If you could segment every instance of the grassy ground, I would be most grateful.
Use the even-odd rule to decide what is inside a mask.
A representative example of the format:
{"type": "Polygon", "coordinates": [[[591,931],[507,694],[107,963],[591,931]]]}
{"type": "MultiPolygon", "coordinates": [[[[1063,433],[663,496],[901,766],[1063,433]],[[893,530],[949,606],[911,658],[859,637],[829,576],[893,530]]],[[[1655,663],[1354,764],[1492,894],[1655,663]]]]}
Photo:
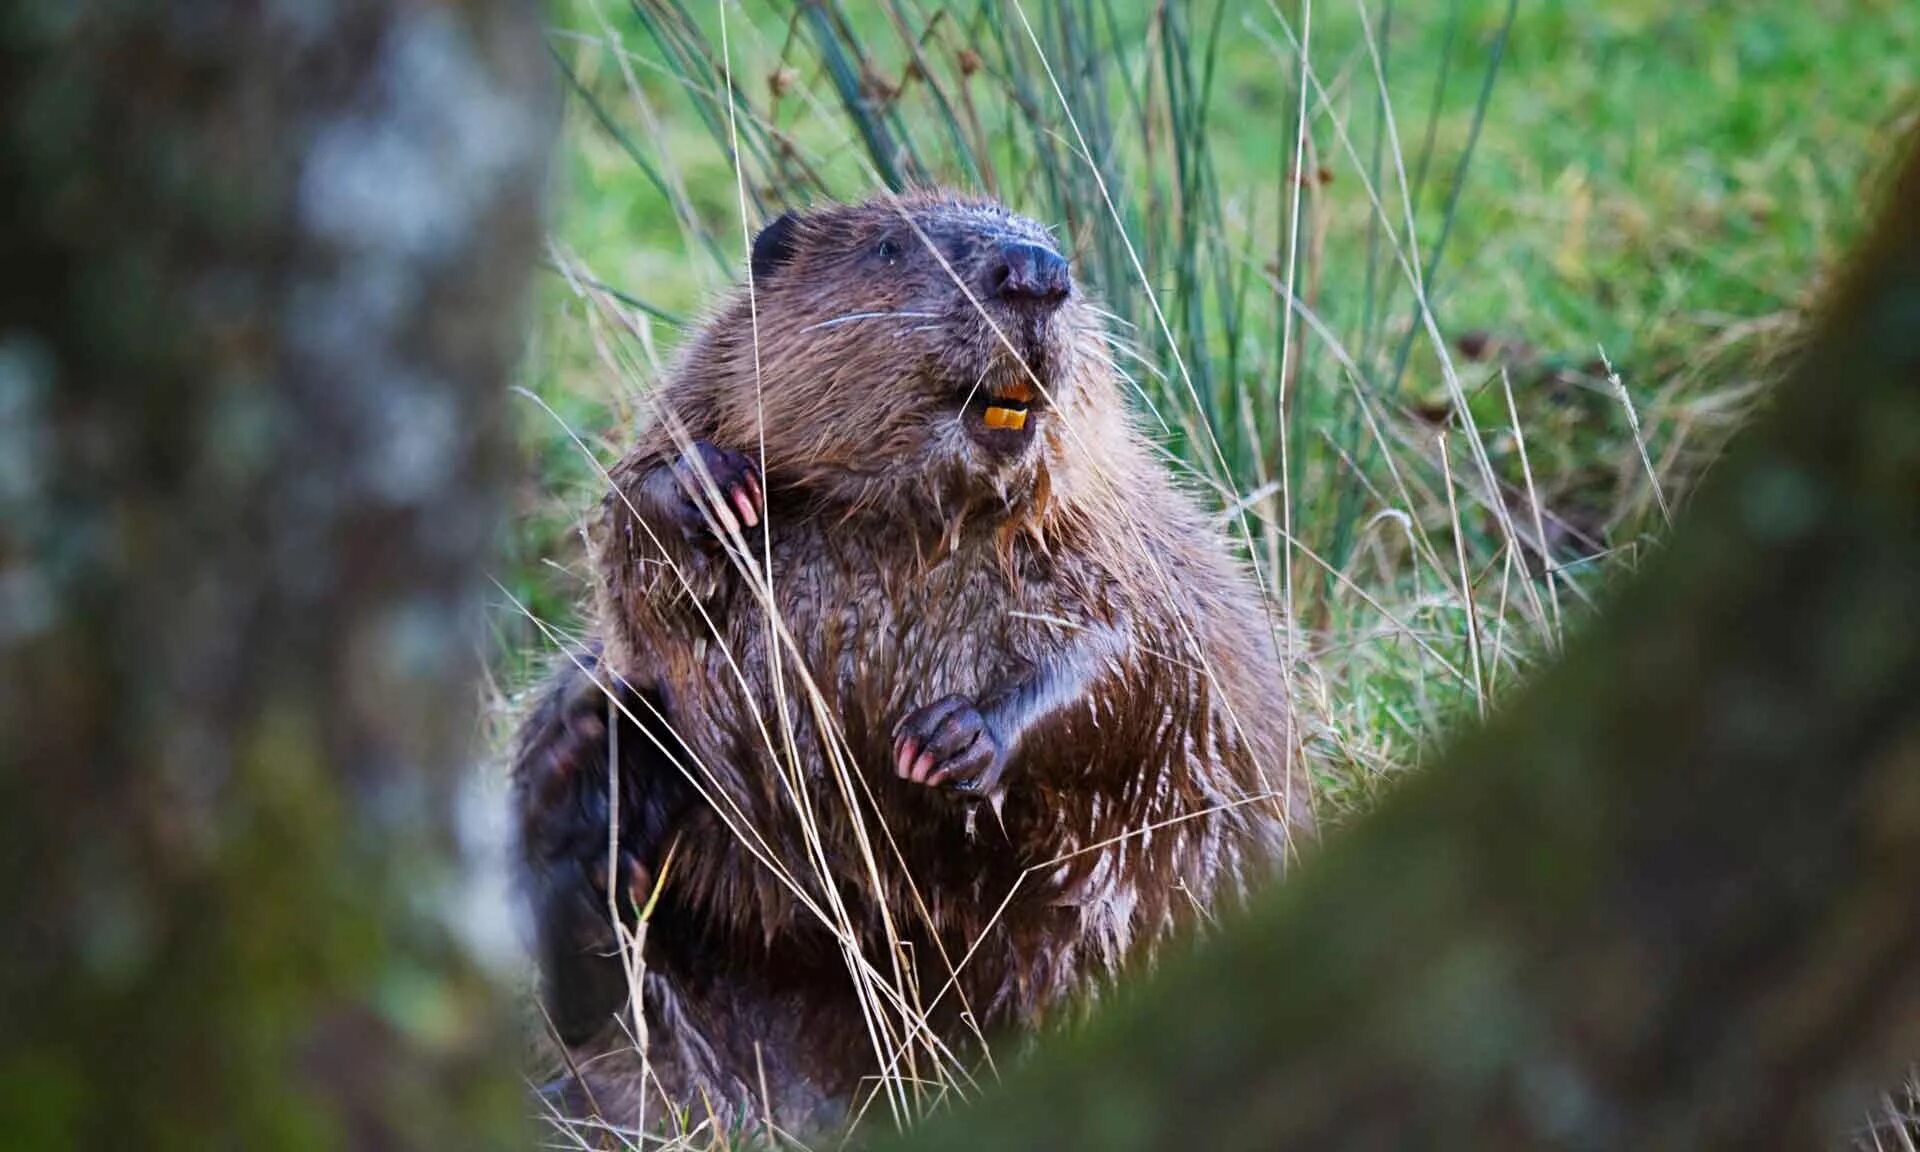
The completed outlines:
{"type": "MultiPolygon", "coordinates": [[[[1295,549],[1280,546],[1274,499],[1256,501],[1248,528],[1277,591],[1291,550],[1295,605],[1326,687],[1322,751],[1336,798],[1409,759],[1442,717],[1485,692],[1543,642],[1555,597],[1564,616],[1596,590],[1606,558],[1627,557],[1660,523],[1641,446],[1673,501],[1749,406],[1799,307],[1861,216],[1862,187],[1916,78],[1920,11],[1900,0],[1799,4],[1525,3],[1512,18],[1502,1],[1370,4],[1331,0],[1312,8],[1232,0],[1175,11],[1123,4],[844,4],[833,37],[769,4],[728,9],[728,38],[755,219],[785,200],[868,195],[879,186],[874,155],[835,86],[830,57],[899,92],[871,118],[914,146],[926,176],[995,192],[1029,213],[1069,226],[1081,271],[1136,326],[1141,388],[1175,449],[1227,498],[1275,487],[1284,427],[1295,549]],[[1302,34],[1311,70],[1296,260],[1288,260],[1302,34]],[[1523,436],[1556,580],[1513,578],[1541,553],[1518,451],[1523,436]],[[1440,343],[1417,320],[1409,268],[1415,248],[1440,343]],[[1102,157],[1112,213],[1076,144],[1076,125],[1102,157]],[[758,162],[754,139],[787,140],[799,166],[758,162]],[[910,78],[900,27],[910,29],[932,83],[910,78]],[[1600,359],[1603,349],[1637,414],[1641,441],[1600,359]],[[1032,43],[1038,40],[1076,116],[1069,120],[1032,43]],[[1281,308],[1289,271],[1310,318],[1281,308]],[[1395,251],[1411,203],[1419,243],[1395,251]],[[1118,241],[1117,215],[1138,252],[1139,270],[1118,241]],[[1140,270],[1174,339],[1160,331],[1140,270]],[[1468,577],[1451,539],[1458,515],[1468,577]],[[1480,623],[1478,675],[1468,617],[1480,623]],[[1454,433],[1443,465],[1435,432],[1454,433]]],[[[744,242],[717,87],[721,26],[714,6],[579,0],[555,8],[553,45],[571,79],[554,258],[655,313],[609,305],[556,274],[545,285],[527,385],[558,413],[521,405],[534,464],[500,579],[541,616],[564,622],[579,593],[570,528],[597,494],[597,473],[561,425],[577,430],[607,459],[681,325],[735,278],[744,242]]],[[[499,615],[505,651],[526,652],[537,635],[509,605],[499,615]]]]}
{"type": "Polygon", "coordinates": [[[1459,0],[1158,5],[1111,0],[873,0],[727,7],[686,0],[568,0],[552,9],[553,46],[570,85],[555,229],[521,414],[531,464],[499,576],[502,681],[516,685],[546,644],[518,607],[568,631],[582,589],[575,530],[657,375],[684,328],[745,264],[741,198],[754,225],[790,203],[870,195],[886,181],[933,179],[991,193],[1065,231],[1080,275],[1109,302],[1136,351],[1142,421],[1240,523],[1249,554],[1298,624],[1311,671],[1296,689],[1327,810],[1354,811],[1455,717],[1484,707],[1602,594],[1607,577],[1650,543],[1754,402],[1822,274],[1862,220],[1865,189],[1920,81],[1920,7],[1907,0],[1716,3],[1459,0]],[[736,131],[745,174],[738,186],[726,145],[736,131]]]}

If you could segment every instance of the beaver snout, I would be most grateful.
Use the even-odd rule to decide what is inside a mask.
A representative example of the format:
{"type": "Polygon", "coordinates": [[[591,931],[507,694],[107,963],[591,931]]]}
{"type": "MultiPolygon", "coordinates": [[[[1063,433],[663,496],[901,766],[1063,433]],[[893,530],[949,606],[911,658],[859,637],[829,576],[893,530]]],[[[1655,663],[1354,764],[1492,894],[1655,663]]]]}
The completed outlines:
{"type": "Polygon", "coordinates": [[[1049,312],[1058,307],[1069,295],[1072,282],[1067,260],[1058,253],[1042,245],[1025,242],[1010,242],[1002,245],[986,271],[988,292],[1000,301],[1030,311],[1049,312]]]}

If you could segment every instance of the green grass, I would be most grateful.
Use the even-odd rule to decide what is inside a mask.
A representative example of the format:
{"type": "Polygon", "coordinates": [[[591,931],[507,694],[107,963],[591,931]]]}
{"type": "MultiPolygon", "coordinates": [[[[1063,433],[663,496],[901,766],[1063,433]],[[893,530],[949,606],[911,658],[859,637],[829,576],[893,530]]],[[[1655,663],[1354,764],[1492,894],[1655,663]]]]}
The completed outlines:
{"type": "MultiPolygon", "coordinates": [[[[593,300],[557,274],[544,283],[527,384],[558,414],[521,404],[534,481],[521,494],[501,581],[539,615],[564,622],[583,591],[572,528],[599,494],[598,474],[561,425],[591,436],[601,460],[612,458],[683,325],[736,278],[745,246],[720,85],[730,62],[753,223],[789,202],[871,195],[885,179],[934,179],[987,191],[1068,231],[1080,272],[1133,327],[1148,422],[1225,497],[1275,489],[1284,431],[1295,547],[1280,539],[1275,499],[1256,500],[1246,534],[1276,593],[1291,559],[1294,608],[1324,687],[1316,711],[1329,796],[1364,797],[1381,774],[1411,762],[1430,735],[1551,641],[1554,598],[1571,617],[1662,524],[1641,451],[1678,499],[1750,407],[1800,308],[1862,215],[1862,187],[1915,84],[1920,11],[1901,1],[1814,4],[1522,3],[1494,0],[1370,5],[1330,0],[1312,7],[1307,154],[1296,261],[1289,261],[1302,14],[1296,4],[920,3],[729,7],[724,60],[718,7],[672,0],[577,0],[554,8],[552,44],[570,88],[554,234],[557,258],[627,301],[593,300]],[[1469,429],[1387,235],[1405,232],[1404,172],[1428,304],[1448,345],[1469,429]],[[1519,449],[1523,438],[1556,576],[1543,581],[1519,449]],[[1281,306],[1290,265],[1311,323],[1281,306]],[[1603,348],[1641,425],[1640,441],[1600,359],[1603,348]],[[906,30],[932,83],[910,78],[906,30]],[[1117,217],[1156,295],[1149,301],[1117,217]],[[1387,132],[1375,50],[1394,118],[1387,132]],[[1443,462],[1435,433],[1453,433],[1443,462]]],[[[504,651],[527,653],[537,636],[510,608],[499,614],[504,651]]]]}
{"type": "MultiPolygon", "coordinates": [[[[1147,422],[1219,493],[1257,493],[1245,535],[1278,596],[1292,567],[1292,605],[1315,662],[1323,784],[1336,804],[1361,799],[1451,717],[1498,690],[1663,523],[1645,460],[1671,499],[1682,496],[1756,398],[1801,306],[1862,216],[1862,186],[1914,85],[1920,11],[1900,2],[1697,6],[1549,4],[1372,4],[1370,37],[1353,0],[1278,8],[1258,1],[1161,9],[1093,0],[1061,4],[879,4],[729,8],[724,55],[719,9],[668,0],[576,0],[553,11],[553,48],[570,89],[555,228],[556,259],[573,273],[545,281],[527,383],[551,408],[520,404],[535,479],[521,493],[502,583],[536,613],[564,623],[584,590],[573,529],[599,493],[599,476],[566,427],[611,460],[685,323],[737,277],[745,242],[728,141],[738,131],[753,224],[790,202],[868,196],[887,180],[937,180],[982,189],[1067,230],[1081,274],[1133,328],[1147,422]],[[1297,229],[1292,196],[1302,30],[1309,34],[1308,134],[1297,229]],[[1416,260],[1456,379],[1418,316],[1408,271],[1416,260]],[[1294,548],[1279,533],[1279,452],[1284,439],[1294,548]],[[737,93],[732,130],[719,93],[729,64],[737,93]],[[1394,248],[1410,199],[1418,244],[1394,248]],[[1535,500],[1555,575],[1541,578],[1535,500]],[[1304,307],[1285,317],[1288,266],[1304,307]],[[615,296],[581,290],[585,275],[615,296]]],[[[532,652],[537,634],[509,608],[499,614],[503,651],[532,652]]]]}

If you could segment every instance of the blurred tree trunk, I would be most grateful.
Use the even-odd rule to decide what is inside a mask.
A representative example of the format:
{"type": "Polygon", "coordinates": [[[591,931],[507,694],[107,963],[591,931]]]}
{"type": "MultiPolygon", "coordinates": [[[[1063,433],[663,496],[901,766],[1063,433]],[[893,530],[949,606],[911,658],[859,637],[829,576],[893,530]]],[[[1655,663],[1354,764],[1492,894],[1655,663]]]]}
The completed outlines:
{"type": "Polygon", "coordinates": [[[519,1139],[525,1106],[484,981],[447,911],[458,896],[452,797],[474,728],[480,565],[493,531],[507,443],[500,410],[505,375],[517,354],[551,126],[535,11],[521,0],[449,4],[407,0],[241,4],[131,1],[9,4],[0,13],[0,924],[0,1131],[19,1147],[471,1147],[519,1139]]]}
{"type": "Polygon", "coordinates": [[[1914,153],[1768,418],[1709,482],[1670,544],[1619,593],[1604,620],[1431,773],[1408,784],[1243,918],[1111,1004],[1085,1032],[1043,1049],[997,1092],[899,1142],[908,1149],[1194,1149],[1813,1148],[1841,1143],[1920,1046],[1920,152],[1914,153]]]}

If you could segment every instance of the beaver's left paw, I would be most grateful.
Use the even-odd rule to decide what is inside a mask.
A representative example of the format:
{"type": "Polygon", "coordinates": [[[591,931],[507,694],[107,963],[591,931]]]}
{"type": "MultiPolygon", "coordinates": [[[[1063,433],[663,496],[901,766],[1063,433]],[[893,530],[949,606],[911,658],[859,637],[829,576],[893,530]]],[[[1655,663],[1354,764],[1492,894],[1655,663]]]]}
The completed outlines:
{"type": "Polygon", "coordinates": [[[981,795],[994,792],[1007,766],[1008,749],[973,700],[963,695],[951,695],[908,713],[893,729],[896,775],[913,782],[981,795]]]}

